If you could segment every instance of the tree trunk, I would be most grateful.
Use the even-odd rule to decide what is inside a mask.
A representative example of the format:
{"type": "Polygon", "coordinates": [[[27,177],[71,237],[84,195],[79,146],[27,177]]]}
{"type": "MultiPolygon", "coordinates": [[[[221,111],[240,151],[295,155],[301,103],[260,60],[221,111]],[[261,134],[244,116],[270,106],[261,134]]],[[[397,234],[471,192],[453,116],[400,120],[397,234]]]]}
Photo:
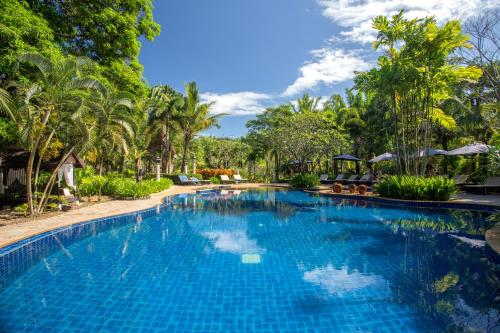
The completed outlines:
{"type": "Polygon", "coordinates": [[[40,213],[42,212],[45,205],[50,195],[50,191],[52,190],[59,168],[60,169],[64,162],[69,156],[74,151],[75,147],[72,147],[67,153],[63,155],[63,156],[56,167],[53,171],[51,177],[50,177],[48,182],[40,199],[40,201],[37,208],[37,212],[40,213]]]}
{"type": "Polygon", "coordinates": [[[277,182],[279,179],[279,174],[280,164],[279,155],[276,151],[274,155],[275,165],[275,173],[274,177],[277,182]]]}
{"type": "Polygon", "coordinates": [[[184,136],[183,151],[182,155],[181,168],[181,172],[186,173],[187,173],[187,157],[189,145],[190,141],[188,136],[184,136]]]}

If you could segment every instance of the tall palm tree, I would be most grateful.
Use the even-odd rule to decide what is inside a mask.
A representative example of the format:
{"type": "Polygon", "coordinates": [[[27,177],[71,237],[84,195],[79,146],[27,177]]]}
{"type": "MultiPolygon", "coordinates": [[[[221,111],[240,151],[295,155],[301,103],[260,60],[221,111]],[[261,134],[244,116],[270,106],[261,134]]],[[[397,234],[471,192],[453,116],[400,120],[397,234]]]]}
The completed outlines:
{"type": "Polygon", "coordinates": [[[321,97],[312,97],[308,95],[310,94],[305,93],[301,98],[297,99],[297,104],[293,106],[294,111],[297,112],[301,113],[317,111],[318,110],[318,106],[321,99],[321,97]]]}
{"type": "Polygon", "coordinates": [[[149,130],[153,133],[159,133],[160,137],[160,159],[164,165],[165,170],[168,174],[173,172],[173,151],[172,136],[176,126],[176,122],[180,111],[184,104],[184,99],[182,95],[170,87],[168,86],[157,86],[152,89],[149,101],[150,110],[149,113],[149,130]]]}
{"type": "Polygon", "coordinates": [[[187,171],[187,157],[190,145],[195,135],[202,131],[215,126],[219,126],[218,120],[224,114],[210,115],[210,109],[213,103],[200,103],[198,88],[195,82],[186,83],[185,85],[186,94],[184,98],[184,104],[180,115],[177,122],[183,133],[182,148],[182,156],[181,169],[185,174],[187,171]]]}
{"type": "Polygon", "coordinates": [[[111,89],[101,85],[98,90],[99,94],[94,94],[84,102],[85,119],[92,130],[92,138],[88,143],[88,147],[82,147],[82,149],[92,149],[97,157],[96,161],[98,162],[100,175],[102,172],[105,158],[110,156],[112,151],[118,153],[121,160],[124,161],[134,137],[136,128],[136,122],[131,113],[134,107],[134,96],[127,92],[116,92],[111,89]]]}
{"type": "Polygon", "coordinates": [[[86,98],[87,92],[94,92],[98,84],[97,80],[82,76],[82,68],[91,64],[88,59],[70,57],[59,60],[52,60],[36,53],[26,53],[20,56],[20,62],[28,63],[37,68],[40,74],[37,82],[27,85],[19,84],[24,94],[16,122],[20,135],[21,142],[29,153],[29,157],[26,168],[26,190],[30,214],[40,213],[56,180],[57,172],[66,158],[74,152],[76,148],[89,140],[89,129],[82,120],[80,111],[86,98]],[[58,147],[59,155],[62,155],[61,161],[54,170],[39,200],[34,201],[33,190],[33,184],[36,184],[41,163],[51,146],[58,147]],[[37,159],[35,168],[35,159],[37,159]]]}

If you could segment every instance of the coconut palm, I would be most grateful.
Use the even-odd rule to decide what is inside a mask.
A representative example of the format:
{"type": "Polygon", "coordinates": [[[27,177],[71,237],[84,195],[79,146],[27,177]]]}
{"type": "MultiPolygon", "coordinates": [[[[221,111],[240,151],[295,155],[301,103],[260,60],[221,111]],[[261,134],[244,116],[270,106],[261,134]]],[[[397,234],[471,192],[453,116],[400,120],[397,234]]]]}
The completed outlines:
{"type": "Polygon", "coordinates": [[[7,116],[13,120],[17,119],[16,118],[16,114],[17,108],[13,99],[9,93],[9,92],[1,88],[0,89],[0,114],[6,115],[7,116]]]}
{"type": "Polygon", "coordinates": [[[321,97],[312,97],[308,95],[310,94],[305,93],[301,98],[297,99],[297,101],[296,105],[292,104],[295,112],[300,112],[300,113],[317,111],[318,110],[318,106],[321,99],[321,97]]]}
{"type": "Polygon", "coordinates": [[[89,139],[89,129],[80,117],[88,89],[94,91],[98,84],[97,80],[84,77],[81,69],[92,64],[88,59],[70,57],[59,60],[52,60],[36,53],[26,53],[20,56],[20,63],[28,63],[37,68],[40,74],[37,82],[25,85],[19,83],[20,89],[24,96],[16,119],[21,143],[29,153],[29,157],[26,168],[26,188],[29,210],[30,214],[40,213],[56,180],[57,172],[66,158],[89,139]],[[33,191],[33,184],[37,184],[37,180],[42,160],[62,155],[61,161],[54,170],[39,200],[34,200],[33,191]]]}
{"type": "Polygon", "coordinates": [[[182,146],[182,159],[181,166],[182,172],[187,172],[187,157],[190,145],[195,135],[202,131],[215,126],[219,127],[218,120],[224,114],[210,115],[210,109],[213,103],[200,103],[198,88],[195,82],[191,82],[185,85],[186,94],[184,98],[184,104],[177,121],[183,133],[182,146]]]}
{"type": "Polygon", "coordinates": [[[150,110],[149,111],[149,131],[155,136],[160,135],[160,160],[164,162],[166,173],[173,173],[173,165],[172,161],[173,151],[172,137],[176,128],[176,121],[180,111],[184,104],[184,99],[182,95],[170,87],[168,86],[158,86],[153,88],[148,102],[150,110]]]}
{"type": "Polygon", "coordinates": [[[92,130],[92,136],[87,145],[81,150],[90,149],[94,154],[95,158],[99,165],[99,173],[102,174],[105,159],[110,157],[111,152],[119,153],[119,158],[124,162],[134,138],[136,126],[136,122],[131,113],[134,107],[134,96],[126,92],[116,92],[112,89],[104,86],[99,86],[98,94],[93,93],[86,100],[84,104],[84,108],[81,109],[85,116],[86,121],[92,130]]]}

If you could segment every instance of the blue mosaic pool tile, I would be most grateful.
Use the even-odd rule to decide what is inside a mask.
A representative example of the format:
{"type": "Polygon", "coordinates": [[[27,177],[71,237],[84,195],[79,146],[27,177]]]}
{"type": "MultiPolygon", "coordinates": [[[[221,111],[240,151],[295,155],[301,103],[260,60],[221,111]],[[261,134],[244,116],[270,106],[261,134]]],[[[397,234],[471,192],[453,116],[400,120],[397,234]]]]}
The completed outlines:
{"type": "MultiPolygon", "coordinates": [[[[481,249],[466,249],[455,239],[434,231],[401,229],[396,222],[401,219],[415,221],[425,217],[432,220],[453,222],[457,217],[481,221],[486,215],[445,210],[404,209],[370,203],[312,196],[299,192],[260,191],[237,194],[207,193],[168,198],[161,207],[140,212],[81,224],[42,235],[2,250],[0,257],[1,286],[0,293],[0,332],[441,332],[448,323],[419,306],[422,297],[439,297],[428,293],[434,283],[450,271],[453,262],[448,256],[436,258],[436,254],[453,251],[455,247],[468,255],[460,260],[481,278],[490,267],[481,249]],[[247,254],[259,259],[244,262],[247,254]],[[477,257],[480,264],[466,261],[477,257]],[[421,276],[433,277],[428,281],[422,281],[421,276]]],[[[477,284],[487,285],[487,279],[477,284]]]]}

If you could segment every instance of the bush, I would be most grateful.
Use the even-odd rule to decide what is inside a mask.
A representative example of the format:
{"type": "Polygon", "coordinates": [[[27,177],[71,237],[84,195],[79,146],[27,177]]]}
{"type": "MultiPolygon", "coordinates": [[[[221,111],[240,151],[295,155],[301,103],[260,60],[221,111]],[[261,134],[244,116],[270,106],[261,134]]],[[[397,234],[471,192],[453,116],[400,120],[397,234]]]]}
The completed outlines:
{"type": "Polygon", "coordinates": [[[198,174],[200,174],[203,178],[204,179],[208,179],[222,175],[233,176],[235,173],[235,171],[231,169],[203,169],[199,170],[196,170],[198,174]]]}
{"type": "Polygon", "coordinates": [[[318,186],[320,183],[319,177],[317,175],[313,174],[298,174],[291,179],[290,183],[293,187],[300,188],[312,188],[318,186]]]}
{"type": "Polygon", "coordinates": [[[213,184],[221,184],[221,181],[219,177],[212,177],[209,179],[212,183],[213,184]]]}
{"type": "Polygon", "coordinates": [[[162,178],[158,181],[154,179],[150,180],[146,180],[138,183],[132,178],[127,178],[117,177],[114,174],[110,177],[94,176],[82,178],[78,188],[81,195],[86,196],[98,195],[100,193],[122,199],[125,198],[143,198],[148,196],[153,193],[161,192],[171,187],[173,183],[170,179],[162,178]]]}
{"type": "Polygon", "coordinates": [[[375,187],[379,194],[384,197],[411,200],[422,200],[445,201],[450,199],[451,195],[457,192],[457,188],[453,180],[440,176],[424,178],[426,177],[405,176],[388,176],[383,178],[375,187]]]}
{"type": "Polygon", "coordinates": [[[107,181],[106,177],[100,176],[91,176],[87,177],[84,177],[80,179],[78,187],[78,190],[81,196],[89,196],[98,195],[103,192],[102,191],[103,187],[107,181]]]}

